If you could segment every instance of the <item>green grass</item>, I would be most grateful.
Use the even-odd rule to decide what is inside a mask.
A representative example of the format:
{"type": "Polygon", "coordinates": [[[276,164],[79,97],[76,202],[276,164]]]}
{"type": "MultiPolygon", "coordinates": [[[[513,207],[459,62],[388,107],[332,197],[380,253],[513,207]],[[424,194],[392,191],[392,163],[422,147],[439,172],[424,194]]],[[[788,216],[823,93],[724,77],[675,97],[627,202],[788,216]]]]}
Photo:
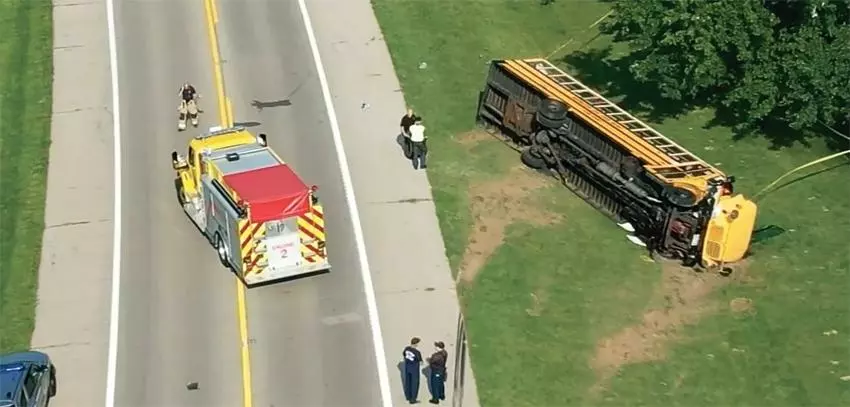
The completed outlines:
{"type": "Polygon", "coordinates": [[[50,0],[0,0],[0,136],[0,352],[28,349],[33,329],[41,242],[44,226],[44,212],[48,151],[50,140],[50,125],[52,78],[52,9],[50,0]]]}
{"type": "MultiPolygon", "coordinates": [[[[597,379],[588,364],[598,340],[639,321],[662,274],[658,266],[643,260],[640,252],[626,243],[621,231],[583,202],[558,187],[546,191],[548,209],[566,214],[563,223],[543,228],[518,223],[510,228],[506,242],[481,272],[473,286],[462,289],[479,395],[485,406],[613,405],[777,405],[850,405],[850,383],[838,379],[850,373],[850,320],[847,288],[850,284],[850,166],[842,159],[808,170],[760,200],[759,227],[773,227],[757,236],[745,281],[730,283],[710,294],[712,302],[723,305],[740,296],[753,300],[753,313],[733,314],[724,308],[681,330],[662,361],[627,366],[596,396],[587,391],[597,379]],[[543,297],[540,316],[530,316],[531,292],[543,297]],[[834,328],[839,335],[823,335],[834,328]]],[[[632,110],[651,119],[661,131],[737,178],[737,190],[751,195],[787,171],[828,153],[822,142],[773,150],[767,136],[739,138],[717,122],[711,108],[686,112],[650,97],[658,92],[630,79],[625,69],[630,62],[627,48],[587,28],[607,11],[607,4],[590,1],[558,1],[544,8],[536,1],[436,1],[372,0],[408,103],[427,119],[431,149],[429,173],[450,263],[457,269],[472,221],[466,192],[471,184],[503,175],[519,158],[497,143],[483,143],[469,150],[451,138],[472,129],[478,93],[483,87],[489,59],[546,56],[568,41],[568,45],[552,58],[632,110]]]]}

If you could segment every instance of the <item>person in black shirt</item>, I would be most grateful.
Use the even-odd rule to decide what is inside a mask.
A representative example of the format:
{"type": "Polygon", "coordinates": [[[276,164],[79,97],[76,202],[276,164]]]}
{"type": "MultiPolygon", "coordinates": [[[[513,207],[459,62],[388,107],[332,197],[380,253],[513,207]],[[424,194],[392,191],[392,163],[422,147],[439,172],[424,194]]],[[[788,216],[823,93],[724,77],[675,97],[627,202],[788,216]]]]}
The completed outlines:
{"type": "Polygon", "coordinates": [[[400,124],[401,134],[405,136],[409,137],[409,130],[410,126],[414,124],[416,117],[412,109],[408,109],[407,113],[401,117],[400,124]]]}
{"type": "Polygon", "coordinates": [[[422,361],[421,353],[417,348],[420,338],[414,336],[411,340],[409,345],[404,348],[402,356],[404,360],[403,383],[405,397],[411,405],[418,402],[417,398],[419,391],[419,368],[422,361]]]}
{"type": "Polygon", "coordinates": [[[429,386],[432,396],[429,402],[432,404],[439,404],[439,400],[445,400],[445,385],[447,369],[446,368],[448,354],[445,349],[445,345],[441,340],[434,343],[436,350],[428,359],[430,372],[429,377],[429,386]]]}
{"type": "Polygon", "coordinates": [[[186,82],[181,87],[178,93],[181,98],[181,103],[178,110],[179,114],[179,128],[182,129],[185,125],[184,121],[187,117],[191,119],[193,126],[197,126],[198,123],[197,116],[200,111],[198,107],[196,98],[197,93],[194,87],[190,83],[186,82]]]}
{"type": "Polygon", "coordinates": [[[186,82],[180,89],[180,93],[182,100],[188,103],[189,102],[195,99],[196,91],[194,87],[190,83],[186,82]]]}
{"type": "Polygon", "coordinates": [[[413,151],[412,149],[412,145],[410,141],[410,128],[415,122],[418,117],[414,113],[413,109],[408,109],[406,114],[401,117],[399,127],[400,125],[401,139],[403,151],[406,158],[412,158],[413,151]]]}

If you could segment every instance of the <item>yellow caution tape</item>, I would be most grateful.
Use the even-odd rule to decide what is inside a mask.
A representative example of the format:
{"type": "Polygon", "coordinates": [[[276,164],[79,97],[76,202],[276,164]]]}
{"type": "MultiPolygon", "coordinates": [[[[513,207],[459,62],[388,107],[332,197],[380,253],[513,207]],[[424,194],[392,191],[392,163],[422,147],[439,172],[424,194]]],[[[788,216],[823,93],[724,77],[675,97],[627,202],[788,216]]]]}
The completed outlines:
{"type": "Polygon", "coordinates": [[[795,168],[779,177],[774,181],[761,190],[752,197],[753,202],[761,195],[787,177],[799,171],[814,165],[822,163],[841,156],[850,154],[850,149],[845,151],[841,152],[824,157],[813,161],[795,168]]]}

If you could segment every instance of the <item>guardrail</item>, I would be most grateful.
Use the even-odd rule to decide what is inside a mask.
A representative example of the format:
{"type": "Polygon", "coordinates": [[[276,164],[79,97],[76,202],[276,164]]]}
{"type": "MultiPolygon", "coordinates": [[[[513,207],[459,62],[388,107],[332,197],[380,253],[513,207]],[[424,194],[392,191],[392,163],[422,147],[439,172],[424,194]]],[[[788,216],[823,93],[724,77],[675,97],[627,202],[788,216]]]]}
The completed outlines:
{"type": "Polygon", "coordinates": [[[463,403],[464,387],[467,356],[467,335],[465,323],[463,315],[459,312],[458,321],[456,343],[456,348],[454,366],[453,392],[452,407],[461,407],[463,403]]]}

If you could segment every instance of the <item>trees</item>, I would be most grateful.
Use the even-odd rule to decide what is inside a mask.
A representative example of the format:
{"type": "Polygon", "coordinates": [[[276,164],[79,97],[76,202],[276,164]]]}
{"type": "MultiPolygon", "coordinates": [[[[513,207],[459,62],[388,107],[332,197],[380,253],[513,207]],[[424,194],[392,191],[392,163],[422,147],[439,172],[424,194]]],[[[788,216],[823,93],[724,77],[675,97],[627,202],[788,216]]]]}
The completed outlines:
{"type": "Polygon", "coordinates": [[[656,82],[663,97],[675,100],[719,105],[730,113],[741,128],[753,128],[775,119],[798,129],[821,122],[833,126],[844,122],[850,110],[850,0],[616,0],[613,13],[602,29],[614,35],[616,40],[627,41],[642,58],[629,69],[638,80],[656,82]]]}

